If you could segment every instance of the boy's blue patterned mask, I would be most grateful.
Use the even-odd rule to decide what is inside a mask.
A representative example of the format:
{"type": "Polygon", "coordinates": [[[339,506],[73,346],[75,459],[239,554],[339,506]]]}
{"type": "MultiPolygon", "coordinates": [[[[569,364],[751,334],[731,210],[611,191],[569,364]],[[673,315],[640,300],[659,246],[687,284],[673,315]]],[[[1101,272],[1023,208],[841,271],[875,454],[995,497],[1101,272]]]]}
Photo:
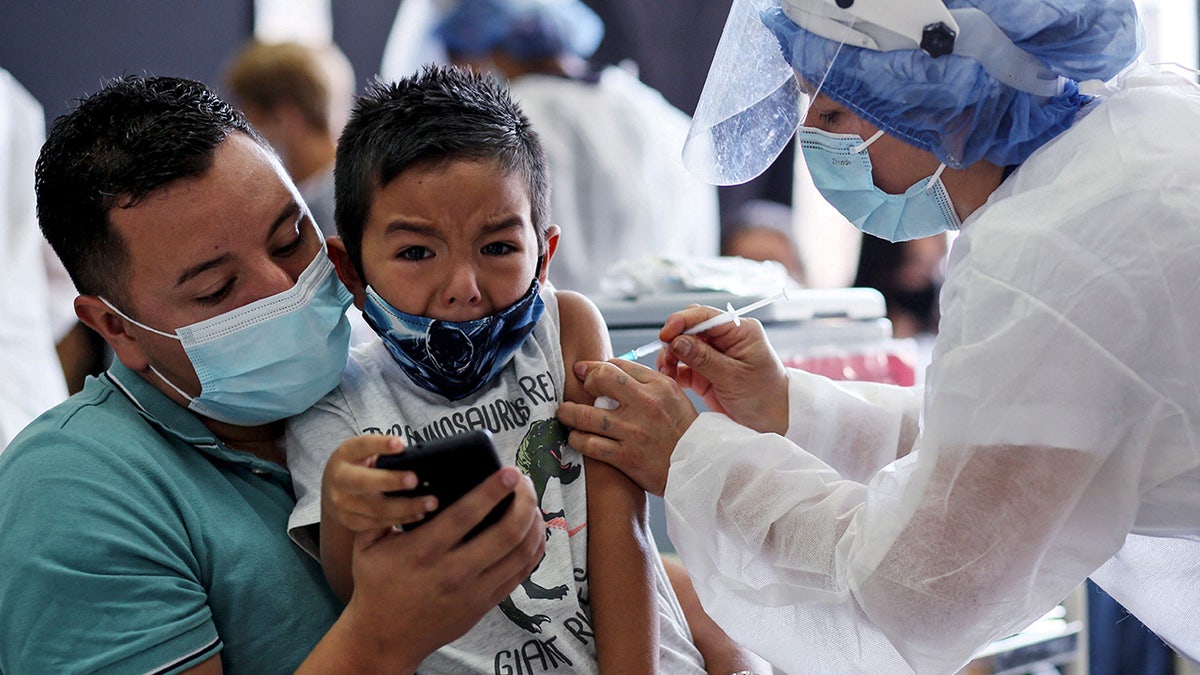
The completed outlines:
{"type": "Polygon", "coordinates": [[[540,294],[540,286],[536,278],[524,296],[508,308],[498,313],[471,321],[451,322],[407,314],[392,307],[368,285],[363,313],[367,322],[382,339],[390,354],[414,383],[427,390],[453,400],[459,400],[473,394],[493,379],[504,367],[536,325],[546,308],[540,294]]]}

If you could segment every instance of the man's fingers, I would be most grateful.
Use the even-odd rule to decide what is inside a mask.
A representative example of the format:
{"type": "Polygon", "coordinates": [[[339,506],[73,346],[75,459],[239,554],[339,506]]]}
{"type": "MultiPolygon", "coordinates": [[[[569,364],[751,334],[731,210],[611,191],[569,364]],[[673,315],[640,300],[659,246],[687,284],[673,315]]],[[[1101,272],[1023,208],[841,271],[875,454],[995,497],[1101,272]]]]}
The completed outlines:
{"type": "Polygon", "coordinates": [[[498,503],[514,491],[523,478],[519,470],[514,467],[503,467],[474,488],[435,517],[440,524],[436,529],[442,539],[442,544],[448,548],[453,547],[476,525],[485,518],[498,503]]]}
{"type": "Polygon", "coordinates": [[[504,519],[463,546],[495,547],[506,545],[512,546],[508,552],[481,573],[487,585],[495,590],[492,604],[498,603],[529,575],[540,562],[544,554],[546,538],[544,522],[531,481],[524,477],[516,491],[514,501],[504,519]]]}

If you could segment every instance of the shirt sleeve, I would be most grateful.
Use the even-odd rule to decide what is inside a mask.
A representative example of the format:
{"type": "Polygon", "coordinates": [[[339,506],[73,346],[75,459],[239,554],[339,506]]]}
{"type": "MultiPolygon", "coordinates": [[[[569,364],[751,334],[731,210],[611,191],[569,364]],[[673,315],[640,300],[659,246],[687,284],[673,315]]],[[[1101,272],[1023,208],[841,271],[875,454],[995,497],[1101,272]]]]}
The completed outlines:
{"type": "Polygon", "coordinates": [[[0,529],[5,540],[0,552],[0,604],[0,672],[168,672],[196,665],[220,651],[222,646],[208,604],[205,583],[207,573],[198,562],[182,522],[156,514],[173,514],[180,505],[170,503],[152,483],[155,477],[109,454],[101,444],[44,434],[38,449],[7,458],[0,482],[0,529]]]}
{"type": "Polygon", "coordinates": [[[321,482],[326,463],[334,450],[344,441],[357,435],[359,431],[340,387],[321,400],[309,410],[288,421],[286,434],[287,464],[292,477],[297,501],[288,523],[288,530],[292,540],[313,556],[319,557],[318,542],[311,535],[312,526],[320,523],[321,482]]]}

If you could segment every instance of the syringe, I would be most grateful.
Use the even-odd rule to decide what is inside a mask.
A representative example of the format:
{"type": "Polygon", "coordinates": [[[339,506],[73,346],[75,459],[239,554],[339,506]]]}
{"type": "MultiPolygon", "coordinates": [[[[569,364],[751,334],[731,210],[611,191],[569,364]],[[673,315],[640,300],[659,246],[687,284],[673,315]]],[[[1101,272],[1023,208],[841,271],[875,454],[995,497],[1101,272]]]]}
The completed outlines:
{"type": "MultiPolygon", "coordinates": [[[[740,316],[759,309],[777,301],[788,297],[787,289],[782,289],[779,293],[752,303],[735,310],[731,303],[727,303],[726,311],[700,323],[684,331],[684,335],[694,335],[726,323],[732,322],[736,325],[740,323],[740,316]]],[[[660,340],[656,340],[619,355],[617,358],[635,361],[643,356],[657,352],[667,345],[660,340]]]]}

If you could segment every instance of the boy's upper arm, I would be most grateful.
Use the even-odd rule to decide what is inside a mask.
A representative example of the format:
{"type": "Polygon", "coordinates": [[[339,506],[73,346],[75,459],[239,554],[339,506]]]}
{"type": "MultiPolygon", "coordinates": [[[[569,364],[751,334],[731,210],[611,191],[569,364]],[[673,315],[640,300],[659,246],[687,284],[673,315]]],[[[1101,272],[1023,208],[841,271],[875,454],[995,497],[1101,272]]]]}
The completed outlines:
{"type": "MultiPolygon", "coordinates": [[[[593,606],[593,624],[597,637],[597,654],[602,669],[620,672],[652,672],[657,664],[657,611],[654,576],[649,557],[656,555],[646,519],[646,496],[640,488],[616,469],[585,458],[588,511],[588,570],[593,606]]],[[[591,301],[577,293],[561,291],[556,294],[559,304],[562,348],[565,371],[564,399],[589,404],[593,399],[572,372],[574,363],[581,360],[606,360],[613,357],[607,328],[599,311],[591,301]]]]}
{"type": "Polygon", "coordinates": [[[612,350],[608,330],[601,314],[595,305],[583,295],[569,291],[557,291],[556,296],[559,304],[561,339],[561,345],[566,376],[564,388],[564,399],[575,402],[591,403],[593,399],[583,388],[581,383],[572,375],[572,368],[578,360],[606,360],[612,358],[612,350]]]}

